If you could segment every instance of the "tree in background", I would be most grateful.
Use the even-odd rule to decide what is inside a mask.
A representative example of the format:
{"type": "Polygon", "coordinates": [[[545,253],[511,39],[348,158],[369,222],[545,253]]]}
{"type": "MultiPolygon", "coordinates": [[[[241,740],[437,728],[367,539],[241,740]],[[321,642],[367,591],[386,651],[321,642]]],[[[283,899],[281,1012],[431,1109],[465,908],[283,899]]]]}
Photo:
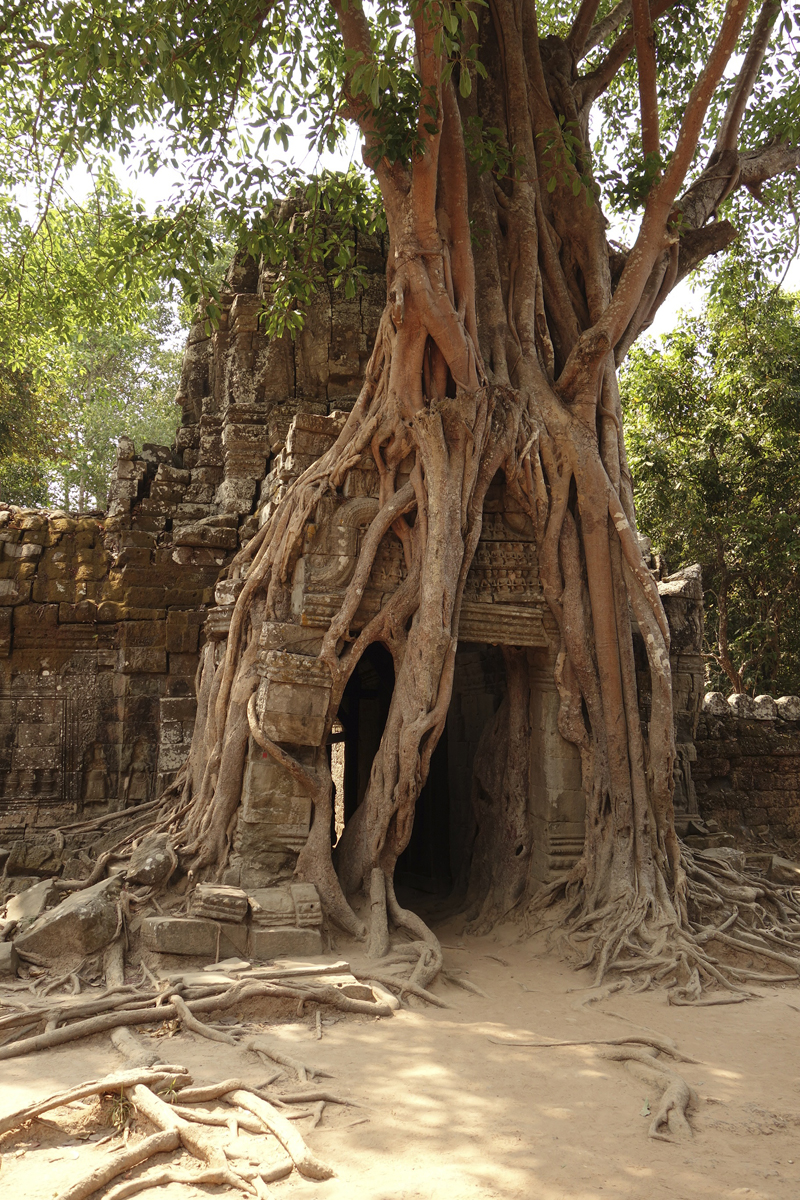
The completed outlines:
{"type": "MultiPolygon", "coordinates": [[[[450,703],[462,593],[481,530],[484,496],[497,472],[536,533],[541,584],[560,635],[556,671],[562,735],[580,749],[586,810],[586,845],[579,864],[546,895],[585,966],[671,972],[690,1001],[718,971],[703,947],[705,921],[744,922],[727,893],[708,901],[675,830],[672,800],[674,748],[668,626],[656,585],[640,552],[615,370],[677,281],[737,237],[730,210],[754,221],[760,198],[768,230],[781,232],[800,158],[800,87],[792,19],[778,0],[572,0],[437,0],[223,1],[205,6],[158,0],[113,7],[40,0],[13,8],[0,27],[0,65],[8,74],[0,105],[10,147],[35,170],[43,211],[60,172],[103,145],[154,167],[169,162],[184,175],[173,203],[151,219],[132,222],[119,243],[131,279],[136,246],[202,267],[206,255],[198,213],[209,211],[277,268],[276,296],[292,319],[324,253],[347,273],[353,257],[344,231],[368,191],[347,175],[320,181],[274,169],[265,152],[271,139],[285,140],[288,118],[305,121],[314,147],[335,146],[352,123],[388,228],[387,300],[360,397],[333,447],[302,474],[232,566],[239,591],[223,661],[204,653],[194,744],[178,796],[164,800],[185,869],[222,871],[241,798],[246,749],[250,735],[308,791],[315,815],[296,872],[317,884],[329,916],[360,937],[367,932],[342,889],[331,859],[331,779],[324,739],[314,762],[300,762],[264,735],[256,709],[258,641],[267,622],[276,636],[291,614],[292,567],[319,504],[340,496],[349,468],[368,452],[380,471],[380,492],[351,583],[323,641],[318,668],[330,677],[329,733],[347,680],[370,643],[381,642],[394,657],[395,691],[366,796],[343,834],[340,859],[371,893],[372,950],[388,944],[387,919],[428,944],[413,978],[423,985],[438,969],[442,952],[420,920],[397,904],[392,880],[450,703]],[[402,541],[406,576],[356,638],[350,625],[382,539],[402,541]],[[633,646],[634,620],[647,646],[652,701],[647,729],[642,728],[633,646]],[[628,220],[629,241],[609,241],[607,212],[628,220]],[[300,189],[305,207],[283,202],[300,189]]],[[[532,844],[526,806],[528,676],[522,655],[507,668],[520,729],[498,731],[492,851],[481,918],[486,927],[526,896],[532,844]]]]}
{"type": "Polygon", "coordinates": [[[684,320],[660,346],[635,347],[620,378],[627,443],[641,529],[665,555],[669,565],[699,560],[703,569],[710,685],[740,692],[800,692],[800,299],[757,279],[752,262],[742,261],[720,274],[705,316],[684,320]]]}
{"type": "Polygon", "coordinates": [[[119,435],[127,433],[138,447],[147,442],[172,445],[180,415],[173,401],[179,380],[182,351],[173,345],[179,328],[173,313],[163,306],[143,315],[140,325],[122,332],[112,326],[86,331],[79,340],[71,341],[53,356],[58,368],[50,386],[59,388],[54,407],[62,430],[49,464],[50,491],[68,508],[104,508],[119,435]]]}
{"type": "Polygon", "coordinates": [[[67,508],[104,507],[117,438],[125,432],[137,442],[172,442],[178,415],[173,402],[180,370],[178,307],[168,304],[152,260],[145,260],[130,287],[120,259],[119,232],[135,211],[132,201],[109,176],[101,178],[89,208],[70,201],[47,207],[36,230],[10,201],[0,206],[0,499],[26,505],[58,505],[67,508]]]}

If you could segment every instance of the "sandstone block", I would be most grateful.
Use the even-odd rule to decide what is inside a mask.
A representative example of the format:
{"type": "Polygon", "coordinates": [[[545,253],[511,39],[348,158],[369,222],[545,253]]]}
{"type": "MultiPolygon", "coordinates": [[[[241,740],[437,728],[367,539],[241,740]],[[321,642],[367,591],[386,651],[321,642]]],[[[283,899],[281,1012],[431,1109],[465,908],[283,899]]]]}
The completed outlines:
{"type": "Polygon", "coordinates": [[[0,942],[0,977],[16,976],[19,961],[18,956],[13,944],[9,942],[0,942]]]}
{"type": "Polygon", "coordinates": [[[12,614],[11,609],[7,608],[0,608],[0,657],[9,657],[11,646],[12,614]]]}
{"type": "Polygon", "coordinates": [[[166,697],[161,700],[161,721],[194,721],[196,713],[196,699],[192,696],[182,696],[166,697]]]}
{"type": "Polygon", "coordinates": [[[310,928],[279,927],[274,929],[264,928],[252,929],[250,933],[249,956],[254,959],[262,960],[290,956],[310,956],[322,954],[322,939],[319,930],[310,928]]]}
{"type": "Polygon", "coordinates": [[[768,878],[774,882],[796,886],[800,886],[800,863],[796,862],[774,855],[771,860],[768,872],[768,878]]]}
{"type": "Polygon", "coordinates": [[[169,653],[169,669],[170,675],[182,677],[194,677],[197,667],[197,654],[181,654],[169,653]]]}
{"type": "Polygon", "coordinates": [[[19,922],[35,920],[40,916],[47,906],[58,895],[55,879],[46,879],[36,883],[31,887],[9,900],[6,909],[6,918],[19,922]]]}
{"type": "Polygon", "coordinates": [[[754,711],[754,715],[757,720],[776,720],[778,713],[776,704],[772,697],[768,695],[760,695],[755,697],[753,701],[754,711]]]}
{"type": "Polygon", "coordinates": [[[166,624],[166,647],[169,652],[180,653],[192,653],[197,650],[200,626],[202,622],[204,614],[200,613],[176,610],[171,610],[168,614],[166,624]]]}
{"type": "Polygon", "coordinates": [[[196,522],[190,524],[178,526],[173,532],[173,540],[176,546],[206,547],[210,548],[233,549],[238,545],[238,535],[236,529],[214,527],[201,522],[196,522]]]}
{"type": "Polygon", "coordinates": [[[17,947],[48,959],[56,958],[66,953],[89,955],[96,952],[112,940],[117,930],[118,916],[117,899],[121,889],[120,879],[113,876],[92,886],[71,894],[58,905],[38,918],[14,943],[17,947]]]}
{"type": "Polygon", "coordinates": [[[747,695],[733,693],[728,698],[728,704],[730,712],[741,718],[748,719],[754,719],[755,715],[755,707],[753,699],[747,695]]]}
{"type": "Polygon", "coordinates": [[[247,929],[246,925],[223,924],[210,920],[198,918],[166,917],[146,918],[142,926],[142,941],[145,948],[162,953],[183,955],[216,957],[219,940],[219,956],[245,955],[247,947],[247,929]]]}
{"type": "Polygon", "coordinates": [[[169,837],[165,834],[156,834],[144,839],[131,856],[125,875],[126,881],[146,886],[156,886],[166,882],[177,864],[177,860],[169,837]]]}
{"type": "Polygon", "coordinates": [[[24,580],[17,578],[0,579],[0,605],[15,606],[27,602],[30,596],[31,588],[31,580],[24,580]]]}
{"type": "Polygon", "coordinates": [[[242,889],[234,886],[210,884],[199,884],[191,896],[190,911],[192,916],[231,923],[238,924],[246,920],[248,908],[248,896],[242,889]]]}
{"type": "Polygon", "coordinates": [[[167,655],[164,649],[133,646],[120,650],[118,660],[118,670],[124,674],[145,673],[166,674],[167,668],[167,655]]]}
{"type": "Polygon", "coordinates": [[[775,701],[778,715],[781,719],[795,721],[800,719],[800,697],[796,696],[782,696],[775,701]]]}
{"type": "Polygon", "coordinates": [[[259,669],[264,677],[257,693],[256,710],[264,732],[271,740],[309,746],[319,744],[324,733],[325,719],[331,687],[331,676],[327,665],[311,657],[274,650],[262,652],[259,669]]]}

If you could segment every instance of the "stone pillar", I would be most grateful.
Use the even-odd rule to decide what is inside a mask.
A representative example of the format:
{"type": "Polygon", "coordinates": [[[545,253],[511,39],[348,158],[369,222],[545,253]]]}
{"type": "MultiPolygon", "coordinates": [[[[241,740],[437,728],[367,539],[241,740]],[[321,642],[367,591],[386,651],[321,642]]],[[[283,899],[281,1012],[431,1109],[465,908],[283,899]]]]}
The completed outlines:
{"type": "Polygon", "coordinates": [[[554,650],[529,651],[531,692],[530,790],[529,809],[534,840],[531,867],[532,879],[538,883],[548,883],[557,875],[574,865],[582,853],[585,830],[585,807],[582,787],[581,764],[579,750],[561,736],[557,723],[560,699],[554,681],[554,650]]]}

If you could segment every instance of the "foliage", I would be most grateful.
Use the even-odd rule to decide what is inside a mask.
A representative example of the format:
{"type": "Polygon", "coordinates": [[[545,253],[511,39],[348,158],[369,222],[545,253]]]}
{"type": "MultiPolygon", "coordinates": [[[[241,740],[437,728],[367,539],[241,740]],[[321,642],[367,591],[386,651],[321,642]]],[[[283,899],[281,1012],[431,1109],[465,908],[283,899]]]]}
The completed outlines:
{"type": "MultiPolygon", "coordinates": [[[[0,26],[0,188],[7,196],[0,218],[8,227],[25,222],[18,193],[21,168],[38,218],[44,220],[73,169],[90,162],[101,191],[114,155],[134,170],[155,173],[165,167],[181,174],[173,195],[155,215],[139,206],[117,214],[106,234],[115,248],[107,267],[135,291],[142,262],[163,279],[179,283],[187,297],[209,300],[208,319],[216,319],[218,287],[212,268],[223,240],[280,264],[270,317],[272,331],[297,327],[325,260],[337,263],[337,281],[351,293],[360,281],[353,230],[382,227],[381,205],[372,179],[355,163],[346,171],[319,171],[320,156],[344,147],[348,119],[358,105],[368,109],[372,132],[365,162],[410,163],[438,116],[421,94],[413,25],[421,12],[436,12],[438,47],[446,51],[444,70],[467,100],[485,71],[477,30],[485,0],[419,0],[418,5],[379,0],[367,7],[373,55],[344,48],[333,3],[227,0],[206,7],[169,0],[141,0],[136,4],[83,5],[63,0],[34,0],[8,6],[0,26]]],[[[592,127],[593,155],[571,119],[553,130],[552,172],[575,162],[567,184],[623,221],[637,211],[673,150],[690,90],[707,59],[725,7],[722,0],[677,0],[655,23],[662,150],[642,164],[635,56],[630,56],[601,94],[592,127]]],[[[797,142],[800,129],[800,89],[793,9],[788,5],[777,27],[742,128],[744,143],[797,142]]],[[[771,253],[785,257],[793,224],[786,219],[795,184],[786,174],[770,183],[759,206],[747,192],[725,201],[749,228],[767,231],[771,253]]],[[[505,145],[496,124],[482,122],[468,115],[468,147],[476,168],[506,178],[520,158],[519,147],[505,145]]],[[[536,15],[540,37],[565,36],[579,6],[538,0],[536,15]]],[[[706,161],[733,83],[733,76],[715,95],[694,160],[695,175],[706,161]]],[[[590,77],[619,35],[616,26],[591,50],[579,71],[590,77]]],[[[746,47],[759,7],[751,4],[739,49],[746,47]]],[[[27,225],[27,240],[42,235],[35,220],[27,225]]],[[[614,4],[601,0],[597,16],[607,16],[614,4]]]]}
{"type": "Polygon", "coordinates": [[[621,378],[628,445],[641,527],[673,566],[698,560],[703,566],[710,682],[716,687],[779,694],[800,692],[800,298],[753,282],[752,265],[740,260],[718,277],[716,296],[704,318],[684,319],[659,350],[654,344],[634,350],[621,378]]]}
{"type": "Polygon", "coordinates": [[[0,496],[7,501],[30,505],[53,503],[84,506],[90,496],[98,507],[104,506],[116,439],[125,431],[137,441],[172,441],[176,421],[173,400],[179,369],[179,353],[165,344],[176,339],[177,321],[172,309],[158,296],[157,281],[145,265],[137,270],[136,287],[108,267],[118,249],[115,233],[135,209],[132,200],[109,178],[99,187],[92,209],[72,203],[49,207],[36,234],[9,202],[4,206],[5,222],[0,221],[0,496]]]}

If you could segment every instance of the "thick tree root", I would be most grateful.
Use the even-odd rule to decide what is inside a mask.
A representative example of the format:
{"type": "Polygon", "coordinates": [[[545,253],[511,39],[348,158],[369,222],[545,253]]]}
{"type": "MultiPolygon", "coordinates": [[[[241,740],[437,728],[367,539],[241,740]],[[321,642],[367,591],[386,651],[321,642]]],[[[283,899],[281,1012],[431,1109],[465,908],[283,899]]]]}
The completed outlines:
{"type": "Polygon", "coordinates": [[[186,1068],[170,1068],[163,1067],[151,1070],[141,1070],[133,1069],[111,1074],[100,1080],[88,1081],[73,1088],[53,1095],[0,1118],[0,1135],[46,1112],[89,1096],[115,1093],[122,1089],[140,1084],[157,1087],[165,1083],[178,1087],[184,1082],[191,1083],[186,1068]]]}
{"type": "Polygon", "coordinates": [[[165,1130],[146,1138],[122,1151],[118,1151],[106,1162],[95,1168],[92,1172],[60,1194],[56,1200],[84,1200],[102,1187],[129,1170],[141,1164],[157,1154],[168,1153],[177,1149],[180,1144],[180,1136],[177,1129],[165,1130]]]}
{"type": "Polygon", "coordinates": [[[615,1061],[623,1062],[630,1071],[646,1083],[657,1088],[663,1096],[649,1128],[649,1136],[654,1139],[669,1141],[690,1136],[692,1132],[687,1119],[687,1110],[698,1101],[697,1095],[681,1076],[657,1058],[658,1054],[663,1053],[676,1060],[696,1064],[698,1060],[682,1055],[672,1039],[660,1036],[633,1036],[616,1039],[570,1040],[545,1042],[534,1040],[506,1040],[489,1036],[488,1040],[494,1044],[512,1047],[558,1048],[588,1046],[597,1047],[599,1056],[615,1061]]]}
{"type": "Polygon", "coordinates": [[[672,1039],[645,1035],[615,1039],[569,1040],[557,1041],[515,1040],[499,1039],[489,1035],[488,1040],[495,1044],[511,1047],[557,1048],[583,1046],[599,1046],[621,1048],[631,1045],[649,1047],[652,1053],[664,1053],[679,1061],[697,1064],[698,1060],[687,1057],[680,1052],[672,1039]]]}
{"type": "MultiPolygon", "coordinates": [[[[332,985],[291,987],[285,984],[260,981],[233,985],[210,985],[201,989],[202,995],[195,999],[180,1000],[181,1010],[173,1003],[158,1003],[165,998],[163,993],[112,994],[91,1004],[95,1015],[68,1025],[52,1027],[52,1021],[65,1020],[76,1011],[85,1012],[85,1008],[78,1009],[62,1006],[39,1013],[39,1020],[51,1025],[45,1032],[24,1038],[0,1048],[0,1060],[16,1057],[124,1026],[131,1026],[180,1018],[184,1010],[193,1017],[197,1014],[228,1008],[244,1000],[259,997],[278,997],[330,1005],[342,1011],[377,1016],[391,1016],[394,1010],[388,1003],[372,1002],[348,997],[332,985]],[[131,1005],[135,1002],[142,1007],[115,1008],[119,1004],[131,1005]],[[107,1010],[98,1013],[98,1006],[107,1010]]],[[[9,1022],[24,1024],[30,1022],[31,1014],[26,1011],[7,1018],[9,1022]]],[[[229,1035],[221,1035],[213,1040],[226,1041],[229,1035]]],[[[209,1031],[203,1036],[213,1036],[216,1031],[209,1031]]]]}
{"type": "Polygon", "coordinates": [[[698,1103],[697,1095],[684,1079],[655,1058],[656,1050],[643,1048],[637,1049],[631,1046],[604,1047],[599,1051],[600,1057],[624,1062],[628,1070],[642,1080],[662,1092],[661,1101],[650,1125],[648,1135],[656,1140],[672,1141],[692,1136],[692,1131],[687,1118],[687,1110],[698,1103]]]}
{"type": "Polygon", "coordinates": [[[529,905],[524,917],[530,934],[543,928],[577,966],[595,969],[594,987],[613,975],[639,979],[641,988],[658,985],[667,987],[669,1002],[681,1006],[737,1003],[759,996],[745,986],[749,982],[770,984],[800,979],[800,895],[796,889],[767,880],[761,871],[736,868],[730,863],[681,847],[681,861],[684,880],[681,905],[676,909],[665,895],[638,897],[588,911],[579,869],[544,889],[529,905]],[[706,995],[708,989],[722,988],[723,994],[706,995]],[[712,945],[723,951],[719,957],[711,952],[712,945]],[[783,971],[768,969],[779,963],[783,971]]]}
{"type": "Polygon", "coordinates": [[[83,1200],[154,1156],[182,1149],[201,1161],[201,1170],[192,1172],[171,1166],[114,1187],[106,1196],[120,1198],[172,1182],[225,1185],[249,1195],[266,1195],[265,1182],[283,1177],[294,1168],[307,1179],[322,1180],[332,1177],[334,1171],[312,1152],[291,1120],[310,1116],[313,1129],[320,1120],[325,1104],[349,1102],[326,1091],[309,1090],[271,1099],[261,1091],[236,1078],[193,1088],[185,1068],[160,1068],[122,1071],[51,1096],[8,1115],[0,1124],[0,1133],[15,1129],[44,1113],[90,1095],[123,1094],[140,1116],[156,1127],[157,1132],[119,1150],[63,1192],[57,1200],[83,1200]],[[287,1164],[253,1169],[227,1161],[240,1153],[235,1145],[221,1146],[206,1130],[226,1126],[235,1136],[239,1128],[274,1136],[289,1156],[287,1164]],[[219,1099],[231,1108],[228,1115],[191,1109],[190,1105],[219,1099]],[[287,1105],[312,1105],[296,1113],[287,1112],[287,1105]],[[154,1088],[168,1088],[166,1099],[159,1096],[154,1088]]]}

